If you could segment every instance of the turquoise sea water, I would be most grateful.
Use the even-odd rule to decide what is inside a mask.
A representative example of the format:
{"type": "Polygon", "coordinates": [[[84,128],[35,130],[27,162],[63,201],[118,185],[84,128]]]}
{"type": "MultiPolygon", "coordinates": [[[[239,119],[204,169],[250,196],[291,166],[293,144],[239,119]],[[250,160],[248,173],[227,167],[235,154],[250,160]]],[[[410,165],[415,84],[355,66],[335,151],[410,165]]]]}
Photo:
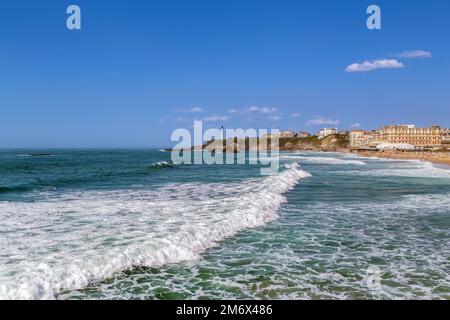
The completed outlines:
{"type": "Polygon", "coordinates": [[[426,162],[386,160],[334,153],[281,153],[281,171],[275,176],[261,176],[258,165],[175,165],[170,162],[170,153],[154,150],[0,150],[0,298],[7,299],[262,299],[450,299],[450,170],[426,162]],[[371,270],[379,270],[377,286],[368,281],[371,270]]]}

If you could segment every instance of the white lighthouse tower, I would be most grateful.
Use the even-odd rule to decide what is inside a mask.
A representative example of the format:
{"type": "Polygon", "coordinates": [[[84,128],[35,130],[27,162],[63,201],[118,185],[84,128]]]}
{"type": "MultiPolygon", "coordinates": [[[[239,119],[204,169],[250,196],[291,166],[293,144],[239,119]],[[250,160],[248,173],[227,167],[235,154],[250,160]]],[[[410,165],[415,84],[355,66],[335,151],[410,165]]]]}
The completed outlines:
{"type": "Polygon", "coordinates": [[[220,129],[221,136],[221,140],[224,140],[224,128],[222,125],[220,129]]]}

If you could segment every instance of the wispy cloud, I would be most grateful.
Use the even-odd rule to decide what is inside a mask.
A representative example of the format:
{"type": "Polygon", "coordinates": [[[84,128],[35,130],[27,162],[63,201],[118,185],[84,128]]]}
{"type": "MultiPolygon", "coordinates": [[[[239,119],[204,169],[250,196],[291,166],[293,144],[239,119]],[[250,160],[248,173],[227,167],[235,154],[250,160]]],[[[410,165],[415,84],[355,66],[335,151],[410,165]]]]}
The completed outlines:
{"type": "Polygon", "coordinates": [[[202,108],[198,107],[192,107],[194,108],[184,109],[176,109],[177,112],[184,113],[199,113],[204,112],[206,111],[202,108]]]}
{"type": "Polygon", "coordinates": [[[281,121],[282,119],[282,117],[278,115],[272,115],[268,117],[267,116],[267,120],[272,121],[281,121]]]}
{"type": "MultiPolygon", "coordinates": [[[[195,121],[200,121],[213,123],[216,122],[222,122],[230,120],[232,118],[231,116],[223,115],[210,115],[212,116],[196,117],[183,117],[183,116],[172,118],[171,121],[177,123],[192,123],[195,121]]],[[[164,122],[166,121],[164,118],[164,122]]]]}
{"type": "Polygon", "coordinates": [[[175,122],[189,122],[190,120],[184,117],[177,117],[172,120],[175,122]]]}
{"type": "Polygon", "coordinates": [[[283,119],[283,113],[279,111],[279,109],[272,107],[250,106],[251,107],[242,108],[238,109],[234,108],[228,110],[228,114],[234,115],[238,115],[245,121],[267,121],[271,122],[280,121],[283,119]]]}
{"type": "Polygon", "coordinates": [[[252,106],[248,108],[248,111],[255,113],[270,114],[272,114],[278,112],[278,110],[277,108],[269,107],[264,107],[252,106]]]}
{"type": "Polygon", "coordinates": [[[406,58],[410,59],[419,58],[432,58],[432,53],[428,51],[420,50],[414,50],[412,51],[405,51],[401,53],[395,55],[396,57],[401,58],[406,58]]]}
{"type": "Polygon", "coordinates": [[[354,63],[350,65],[346,68],[346,72],[352,73],[357,72],[366,72],[373,71],[379,69],[393,69],[404,68],[404,64],[395,59],[378,59],[380,60],[366,61],[365,61],[361,63],[354,63]]]}
{"type": "Polygon", "coordinates": [[[360,128],[361,126],[362,125],[358,122],[352,124],[351,123],[350,128],[360,128]]]}
{"type": "Polygon", "coordinates": [[[337,125],[341,122],[338,120],[334,120],[327,118],[319,117],[315,117],[315,118],[308,121],[306,123],[307,126],[327,125],[337,125]]]}
{"type": "Polygon", "coordinates": [[[215,116],[210,116],[202,118],[201,120],[207,122],[215,122],[226,121],[230,120],[230,118],[229,116],[219,115],[213,115],[215,116]]]}
{"type": "Polygon", "coordinates": [[[301,114],[296,112],[292,113],[289,115],[291,118],[297,118],[301,117],[301,114]]]}
{"type": "Polygon", "coordinates": [[[280,111],[276,108],[272,107],[264,107],[252,106],[243,112],[248,115],[252,116],[256,115],[265,117],[265,120],[270,122],[274,122],[281,121],[283,118],[283,113],[279,112],[280,111]]]}
{"type": "Polygon", "coordinates": [[[228,110],[228,113],[232,114],[249,115],[262,114],[260,115],[278,114],[279,112],[277,108],[271,107],[267,107],[251,106],[249,107],[240,109],[234,108],[228,110]]]}

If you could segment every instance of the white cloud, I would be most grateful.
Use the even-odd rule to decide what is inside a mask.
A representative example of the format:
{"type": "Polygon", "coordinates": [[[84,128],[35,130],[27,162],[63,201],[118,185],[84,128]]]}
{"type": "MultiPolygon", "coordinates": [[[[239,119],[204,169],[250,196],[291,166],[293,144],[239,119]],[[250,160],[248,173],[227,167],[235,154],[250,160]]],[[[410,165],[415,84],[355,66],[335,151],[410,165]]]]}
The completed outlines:
{"type": "Polygon", "coordinates": [[[404,67],[403,63],[402,63],[395,59],[378,59],[380,60],[369,61],[365,61],[361,63],[354,63],[350,65],[346,68],[346,72],[367,72],[379,69],[395,69],[402,68],[404,67]]]}
{"type": "Polygon", "coordinates": [[[233,108],[234,109],[230,109],[228,112],[232,114],[234,114],[238,112],[238,110],[233,108]]]}
{"type": "Polygon", "coordinates": [[[418,58],[430,58],[432,57],[432,53],[428,51],[420,50],[416,50],[412,51],[405,51],[399,54],[395,55],[396,57],[403,58],[413,58],[411,59],[418,58]]]}
{"type": "Polygon", "coordinates": [[[297,118],[301,117],[301,114],[296,112],[292,113],[290,115],[291,118],[297,118]]]}
{"type": "Polygon", "coordinates": [[[352,128],[360,128],[361,126],[362,125],[358,122],[356,123],[354,123],[349,126],[352,128]]]}
{"type": "Polygon", "coordinates": [[[226,121],[230,119],[230,117],[229,116],[217,115],[213,115],[215,116],[210,116],[202,118],[201,120],[207,122],[213,122],[226,121]]]}
{"type": "Polygon", "coordinates": [[[315,118],[310,120],[306,122],[306,125],[310,126],[325,125],[338,125],[340,121],[338,120],[334,120],[326,118],[320,117],[315,117],[315,118]]]}

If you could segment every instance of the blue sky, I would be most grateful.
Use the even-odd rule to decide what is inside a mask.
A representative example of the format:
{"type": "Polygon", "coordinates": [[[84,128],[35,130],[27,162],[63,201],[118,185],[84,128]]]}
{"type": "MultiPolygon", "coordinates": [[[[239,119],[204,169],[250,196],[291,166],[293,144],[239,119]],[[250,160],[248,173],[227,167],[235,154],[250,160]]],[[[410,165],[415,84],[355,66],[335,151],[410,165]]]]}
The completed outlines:
{"type": "Polygon", "coordinates": [[[353,0],[337,1],[169,0],[148,1],[64,0],[27,1],[2,1],[0,12],[0,147],[162,147],[170,145],[170,134],[174,128],[191,127],[193,119],[203,119],[208,127],[301,129],[315,132],[321,127],[336,127],[344,129],[360,126],[371,130],[389,122],[414,123],[423,127],[438,122],[444,126],[450,126],[450,6],[449,0],[413,1],[370,1],[353,0]],[[82,31],[69,31],[66,27],[66,7],[71,4],[80,5],[82,12],[82,31]],[[382,30],[371,31],[366,28],[366,8],[372,3],[382,8],[382,30]],[[367,71],[382,66],[390,68],[367,71]]]}

